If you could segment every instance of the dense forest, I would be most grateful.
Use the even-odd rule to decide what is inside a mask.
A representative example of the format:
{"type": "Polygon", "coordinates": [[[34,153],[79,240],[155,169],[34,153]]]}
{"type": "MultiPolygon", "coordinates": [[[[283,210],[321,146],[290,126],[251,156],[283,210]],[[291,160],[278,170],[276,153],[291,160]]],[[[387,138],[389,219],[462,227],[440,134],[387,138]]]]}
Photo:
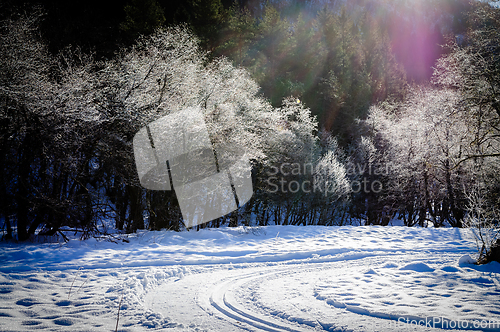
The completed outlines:
{"type": "Polygon", "coordinates": [[[116,229],[130,232],[142,229],[185,229],[175,191],[146,190],[139,183],[131,141],[139,129],[164,115],[190,107],[201,108],[213,141],[237,142],[246,152],[251,163],[254,194],[249,202],[230,214],[197,227],[252,225],[343,225],[347,224],[386,225],[395,217],[409,226],[487,226],[499,222],[500,194],[500,9],[488,3],[462,0],[228,1],[214,0],[162,1],[32,1],[1,3],[0,66],[0,216],[4,238],[27,239],[36,234],[52,235],[66,230],[81,233],[85,237],[106,233],[107,221],[112,220],[116,229]]]}

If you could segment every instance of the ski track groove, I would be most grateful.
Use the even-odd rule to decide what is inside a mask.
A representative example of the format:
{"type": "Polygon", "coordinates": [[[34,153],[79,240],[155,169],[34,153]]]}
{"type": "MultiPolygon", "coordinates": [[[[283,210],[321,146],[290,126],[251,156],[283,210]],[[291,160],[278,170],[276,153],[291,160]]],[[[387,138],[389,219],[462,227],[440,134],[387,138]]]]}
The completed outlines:
{"type": "MultiPolygon", "coordinates": [[[[333,327],[328,324],[325,325],[313,316],[319,326],[312,326],[306,323],[295,321],[291,321],[285,322],[287,319],[278,319],[272,316],[265,316],[238,305],[234,294],[235,289],[240,288],[244,285],[257,280],[272,277],[283,278],[290,274],[310,272],[327,268],[325,265],[329,265],[335,261],[326,263],[322,262],[309,262],[304,264],[308,265],[306,269],[297,271],[296,266],[291,266],[270,272],[257,272],[226,278],[216,285],[211,292],[209,300],[212,307],[222,314],[226,320],[237,326],[246,330],[255,331],[240,324],[245,323],[260,331],[278,332],[283,331],[295,332],[317,330],[320,328],[326,331],[333,327]],[[293,322],[300,326],[292,326],[293,322]]],[[[399,318],[408,318],[409,320],[424,321],[428,320],[432,321],[435,317],[421,317],[407,314],[395,315],[370,311],[344,304],[340,308],[329,300],[324,302],[333,308],[348,311],[356,315],[367,316],[381,320],[390,320],[395,321],[399,318]]],[[[493,331],[497,332],[500,330],[494,328],[478,329],[471,326],[465,327],[447,328],[446,322],[442,322],[435,327],[445,330],[462,331],[476,331],[481,330],[485,332],[493,331]]],[[[444,321],[450,321],[448,318],[444,321]]],[[[315,297],[319,300],[323,299],[315,297]]],[[[369,256],[362,258],[369,258],[369,256]]]]}
{"type": "MultiPolygon", "coordinates": [[[[259,272],[251,273],[246,275],[233,277],[217,285],[210,295],[210,304],[218,311],[227,317],[238,322],[244,322],[263,331],[276,332],[286,331],[293,332],[298,332],[303,331],[277,320],[274,322],[269,319],[261,318],[247,310],[238,307],[232,293],[234,288],[240,287],[244,284],[257,279],[272,276],[282,275],[292,269],[292,267],[288,267],[288,268],[281,270],[265,273],[259,272]]],[[[240,324],[236,326],[242,327],[240,324]]]]}

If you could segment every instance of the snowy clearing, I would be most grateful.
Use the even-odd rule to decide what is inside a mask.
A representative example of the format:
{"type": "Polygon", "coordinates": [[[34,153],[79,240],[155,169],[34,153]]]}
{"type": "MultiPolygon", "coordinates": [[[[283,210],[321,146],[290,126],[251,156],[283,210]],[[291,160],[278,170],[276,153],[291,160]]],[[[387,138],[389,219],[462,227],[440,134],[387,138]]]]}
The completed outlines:
{"type": "Polygon", "coordinates": [[[475,243],[467,229],[433,229],[394,227],[312,227],[270,226],[259,228],[232,228],[208,229],[197,232],[143,232],[129,236],[130,243],[112,243],[92,240],[63,243],[0,244],[0,331],[24,331],[44,329],[54,331],[115,331],[120,301],[118,331],[150,331],[159,330],[202,331],[418,331],[461,330],[500,331],[500,264],[494,263],[478,267],[470,263],[467,255],[475,255],[475,243]]]}

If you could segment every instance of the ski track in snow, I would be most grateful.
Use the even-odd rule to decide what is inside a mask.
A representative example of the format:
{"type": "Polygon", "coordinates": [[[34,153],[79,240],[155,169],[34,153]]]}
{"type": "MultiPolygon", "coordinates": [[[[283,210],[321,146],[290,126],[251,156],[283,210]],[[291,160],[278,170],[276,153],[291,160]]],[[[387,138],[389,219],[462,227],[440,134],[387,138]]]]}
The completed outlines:
{"type": "Polygon", "coordinates": [[[479,330],[500,332],[500,325],[475,328],[472,322],[500,320],[500,264],[494,263],[478,267],[467,263],[464,255],[474,255],[475,244],[467,230],[449,229],[423,229],[399,227],[286,227],[270,226],[258,229],[228,228],[203,230],[199,232],[144,232],[130,236],[128,244],[116,244],[91,240],[61,244],[50,243],[17,245],[4,243],[0,244],[0,331],[50,330],[55,331],[115,331],[120,302],[118,331],[402,331],[479,330]],[[431,327],[402,322],[397,321],[436,321],[431,327]],[[458,319],[462,326],[453,326],[458,319]]]}

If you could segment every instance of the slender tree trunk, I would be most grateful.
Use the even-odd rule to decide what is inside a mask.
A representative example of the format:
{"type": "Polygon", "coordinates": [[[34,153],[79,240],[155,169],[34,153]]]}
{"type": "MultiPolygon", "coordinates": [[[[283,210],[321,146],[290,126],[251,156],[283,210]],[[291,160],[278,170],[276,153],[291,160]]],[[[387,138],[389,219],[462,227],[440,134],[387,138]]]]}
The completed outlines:
{"type": "Polygon", "coordinates": [[[29,222],[28,217],[29,205],[28,200],[29,192],[28,188],[29,184],[30,166],[30,158],[29,151],[31,147],[29,145],[30,137],[29,139],[29,132],[24,139],[21,150],[21,158],[18,171],[17,184],[17,232],[19,241],[23,241],[28,239],[28,234],[27,229],[29,222]]]}
{"type": "Polygon", "coordinates": [[[11,203],[9,198],[7,194],[7,184],[6,171],[5,152],[3,148],[3,143],[0,149],[0,196],[1,204],[0,215],[4,216],[7,234],[6,233],[5,239],[12,239],[12,228],[10,220],[10,207],[11,203]]]}
{"type": "Polygon", "coordinates": [[[127,226],[127,232],[130,233],[137,231],[139,229],[144,229],[144,222],[143,213],[144,209],[142,199],[142,188],[133,186],[127,186],[127,192],[129,196],[130,202],[130,221],[127,226]]]}
{"type": "Polygon", "coordinates": [[[425,164],[424,163],[423,180],[423,185],[424,187],[422,191],[423,193],[423,197],[421,200],[421,205],[419,213],[419,226],[424,227],[426,216],[428,209],[428,200],[429,196],[428,191],[428,174],[427,169],[425,164]]]}

